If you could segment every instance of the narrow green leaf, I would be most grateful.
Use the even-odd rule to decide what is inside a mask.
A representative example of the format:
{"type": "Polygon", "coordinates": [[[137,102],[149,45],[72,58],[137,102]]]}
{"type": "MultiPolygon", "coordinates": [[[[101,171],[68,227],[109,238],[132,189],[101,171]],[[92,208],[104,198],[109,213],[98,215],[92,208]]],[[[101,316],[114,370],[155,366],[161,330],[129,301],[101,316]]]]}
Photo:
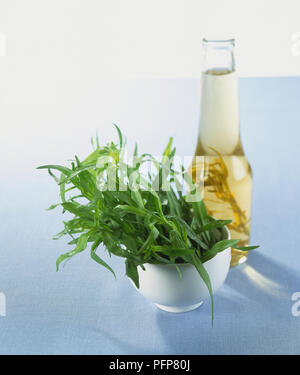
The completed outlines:
{"type": "Polygon", "coordinates": [[[113,270],[103,259],[98,256],[96,252],[97,248],[101,242],[101,238],[99,238],[94,244],[91,248],[91,253],[90,251],[91,258],[99,264],[103,266],[111,272],[114,276],[116,278],[115,272],[113,270]]]}
{"type": "Polygon", "coordinates": [[[126,274],[134,283],[139,290],[139,277],[137,267],[137,265],[133,262],[128,259],[125,260],[126,268],[126,274]]]}
{"type": "Polygon", "coordinates": [[[172,146],[173,138],[172,136],[169,140],[169,141],[163,153],[163,158],[162,163],[164,163],[169,156],[171,152],[172,146]]]}
{"type": "Polygon", "coordinates": [[[213,246],[212,250],[216,251],[216,253],[220,252],[230,247],[234,247],[240,240],[222,240],[218,242],[213,246]]]}
{"type": "Polygon", "coordinates": [[[247,246],[243,247],[237,246],[232,246],[233,248],[243,251],[250,251],[258,248],[260,246],[247,246]]]}
{"type": "Polygon", "coordinates": [[[119,139],[120,148],[124,147],[123,146],[123,138],[120,128],[115,124],[113,124],[115,127],[118,133],[119,139]]]}
{"type": "Polygon", "coordinates": [[[57,259],[56,264],[56,270],[58,271],[60,263],[64,261],[85,250],[88,241],[89,233],[85,233],[81,235],[78,240],[75,249],[62,255],[57,259]]]}
{"type": "Polygon", "coordinates": [[[221,228],[231,223],[233,221],[231,220],[215,220],[207,224],[205,224],[201,229],[200,227],[199,232],[211,231],[212,229],[217,228],[221,228]]]}
{"type": "Polygon", "coordinates": [[[204,266],[199,258],[195,254],[190,257],[192,265],[193,264],[194,265],[202,279],[206,285],[208,289],[211,301],[212,313],[212,322],[213,324],[214,314],[214,307],[213,292],[211,283],[210,278],[204,266]]]}
{"type": "Polygon", "coordinates": [[[73,171],[70,169],[66,167],[58,165],[43,165],[45,166],[40,166],[35,169],[52,169],[60,171],[62,173],[67,176],[71,175],[73,171]]]}
{"type": "Polygon", "coordinates": [[[94,163],[90,163],[90,164],[84,166],[80,166],[75,169],[71,174],[64,179],[59,182],[60,184],[63,183],[69,183],[72,179],[80,174],[84,171],[91,169],[91,168],[95,167],[95,165],[94,163]]]}

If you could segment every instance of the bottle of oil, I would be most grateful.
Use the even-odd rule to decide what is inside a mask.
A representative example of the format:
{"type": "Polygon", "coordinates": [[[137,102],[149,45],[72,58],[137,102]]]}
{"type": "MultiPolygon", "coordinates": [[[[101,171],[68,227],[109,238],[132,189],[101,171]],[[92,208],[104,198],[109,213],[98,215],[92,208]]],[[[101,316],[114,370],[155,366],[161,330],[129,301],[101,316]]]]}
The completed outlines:
{"type": "MultiPolygon", "coordinates": [[[[231,219],[232,223],[228,225],[232,239],[241,239],[239,246],[245,246],[249,243],[250,227],[252,176],[251,168],[245,156],[240,139],[239,124],[238,79],[235,69],[234,48],[234,40],[209,40],[203,39],[204,57],[204,68],[201,81],[201,99],[199,133],[197,145],[191,168],[192,177],[202,191],[202,196],[210,215],[218,219],[231,219]]],[[[232,254],[231,267],[246,261],[248,254],[232,248],[232,254]]]]}

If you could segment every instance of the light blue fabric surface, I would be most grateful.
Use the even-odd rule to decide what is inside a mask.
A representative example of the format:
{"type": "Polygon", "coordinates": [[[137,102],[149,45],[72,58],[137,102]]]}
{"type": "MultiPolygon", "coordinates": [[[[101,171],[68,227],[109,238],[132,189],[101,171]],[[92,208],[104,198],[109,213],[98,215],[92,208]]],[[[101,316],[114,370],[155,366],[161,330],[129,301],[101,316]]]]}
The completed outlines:
{"type": "MultiPolygon", "coordinates": [[[[50,241],[51,236],[61,229],[59,211],[46,212],[45,208],[55,202],[57,194],[55,185],[45,173],[33,170],[18,178],[8,173],[1,177],[0,239],[0,292],[5,293],[7,301],[6,317],[0,317],[0,354],[283,354],[300,354],[300,317],[293,317],[291,295],[300,290],[300,231],[299,220],[300,158],[299,153],[300,139],[300,78],[240,79],[240,101],[242,138],[247,155],[252,165],[254,174],[252,242],[261,245],[260,249],[250,254],[247,264],[231,269],[225,284],[215,295],[215,328],[211,328],[211,308],[209,300],[193,312],[173,315],[160,311],[136,292],[124,275],[124,265],[121,259],[109,259],[118,276],[116,282],[111,274],[91,260],[88,252],[78,255],[59,273],[55,273],[55,260],[60,253],[67,249],[64,240],[50,241]]],[[[181,89],[187,89],[187,98],[191,94],[190,87],[198,85],[198,81],[180,80],[181,89]]],[[[187,131],[187,137],[175,139],[176,143],[183,144],[190,141],[191,136],[187,131]]],[[[176,81],[161,81],[161,86],[176,87],[176,81]]],[[[35,156],[35,165],[40,164],[39,155],[35,156]]],[[[9,159],[23,156],[9,155],[9,159]]],[[[168,130],[172,134],[172,124],[168,130]]]]}

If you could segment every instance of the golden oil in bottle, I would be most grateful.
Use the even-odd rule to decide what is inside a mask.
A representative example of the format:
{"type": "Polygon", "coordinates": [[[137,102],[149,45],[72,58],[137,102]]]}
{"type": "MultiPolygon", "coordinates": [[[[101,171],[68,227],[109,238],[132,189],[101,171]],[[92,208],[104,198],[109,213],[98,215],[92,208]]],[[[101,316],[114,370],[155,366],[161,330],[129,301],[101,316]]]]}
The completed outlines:
{"type": "MultiPolygon", "coordinates": [[[[210,41],[204,40],[205,60],[205,68],[202,75],[201,88],[201,100],[199,134],[196,150],[190,172],[194,181],[202,189],[201,193],[209,214],[217,219],[231,219],[232,223],[228,225],[232,239],[241,239],[239,246],[248,246],[250,234],[252,174],[250,165],[246,158],[240,141],[239,122],[238,79],[235,71],[234,54],[234,41],[210,41]]],[[[231,267],[243,262],[247,259],[247,252],[232,249],[231,267]]]]}

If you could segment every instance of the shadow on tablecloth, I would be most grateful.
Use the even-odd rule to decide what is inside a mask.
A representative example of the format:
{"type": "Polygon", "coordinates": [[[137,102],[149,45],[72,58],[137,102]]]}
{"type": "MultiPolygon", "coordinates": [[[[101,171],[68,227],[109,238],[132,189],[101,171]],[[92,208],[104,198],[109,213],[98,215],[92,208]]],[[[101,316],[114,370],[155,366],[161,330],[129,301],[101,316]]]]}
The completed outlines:
{"type": "Polygon", "coordinates": [[[173,314],[157,311],[157,322],[164,340],[168,347],[168,354],[270,354],[281,353],[291,354],[300,353],[299,341],[300,333],[300,319],[293,316],[291,312],[292,302],[291,297],[293,293],[300,290],[300,273],[255,251],[249,257],[247,263],[231,269],[224,285],[215,295],[215,311],[214,328],[211,327],[211,303],[208,299],[201,307],[194,311],[182,314],[173,314]]]}

